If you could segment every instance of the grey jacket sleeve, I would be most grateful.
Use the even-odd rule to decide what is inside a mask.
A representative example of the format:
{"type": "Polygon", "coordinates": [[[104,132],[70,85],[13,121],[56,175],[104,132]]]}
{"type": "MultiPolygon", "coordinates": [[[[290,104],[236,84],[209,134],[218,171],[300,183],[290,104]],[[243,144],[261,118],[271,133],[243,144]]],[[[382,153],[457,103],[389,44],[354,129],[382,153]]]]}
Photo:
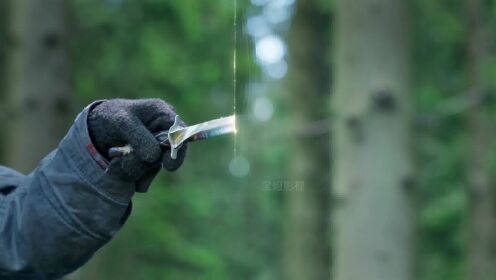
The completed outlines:
{"type": "Polygon", "coordinates": [[[88,107],[77,118],[74,124],[57,149],[48,155],[32,173],[26,176],[0,166],[0,279],[56,279],[71,272],[83,264],[101,247],[110,240],[121,227],[131,211],[131,199],[135,189],[134,184],[117,180],[109,176],[105,171],[107,162],[100,156],[92,144],[89,136],[86,122],[89,109],[88,107]]]}

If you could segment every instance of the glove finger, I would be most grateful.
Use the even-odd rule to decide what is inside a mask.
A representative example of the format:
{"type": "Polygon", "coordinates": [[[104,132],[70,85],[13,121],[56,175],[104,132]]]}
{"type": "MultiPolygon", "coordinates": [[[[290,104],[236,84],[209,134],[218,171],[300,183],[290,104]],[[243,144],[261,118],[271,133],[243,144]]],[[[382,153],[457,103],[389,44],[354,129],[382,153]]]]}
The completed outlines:
{"type": "Polygon", "coordinates": [[[178,169],[182,164],[185,158],[187,151],[187,143],[184,143],[180,149],[178,150],[176,159],[172,159],[170,156],[170,151],[169,149],[166,151],[162,160],[162,167],[166,170],[170,171],[174,171],[178,169]]]}
{"type": "Polygon", "coordinates": [[[109,167],[108,171],[110,175],[118,177],[126,181],[135,182],[145,174],[148,168],[145,165],[143,161],[134,155],[131,154],[124,157],[116,158],[111,161],[109,167]]]}
{"type": "Polygon", "coordinates": [[[153,133],[155,133],[167,130],[172,126],[174,122],[174,118],[171,119],[169,116],[161,116],[157,118],[156,118],[146,125],[149,130],[153,133]]]}
{"type": "Polygon", "coordinates": [[[159,143],[158,142],[153,135],[144,125],[140,120],[136,118],[131,117],[124,121],[119,123],[122,138],[130,144],[133,149],[136,156],[143,161],[149,163],[154,163],[159,161],[162,155],[159,143]]]}
{"type": "Polygon", "coordinates": [[[108,171],[111,176],[116,176],[126,181],[132,182],[136,182],[136,191],[145,191],[160,169],[160,164],[152,164],[146,163],[134,155],[131,154],[124,157],[116,158],[111,161],[109,167],[108,171]]]}
{"type": "Polygon", "coordinates": [[[153,180],[160,170],[160,166],[158,166],[153,168],[149,171],[141,178],[136,182],[136,192],[144,193],[148,191],[149,187],[151,184],[153,180]]]}
{"type": "Polygon", "coordinates": [[[133,113],[141,120],[146,124],[162,116],[167,118],[173,122],[176,114],[175,109],[170,105],[164,101],[160,99],[145,99],[141,100],[138,100],[132,108],[133,113]]]}

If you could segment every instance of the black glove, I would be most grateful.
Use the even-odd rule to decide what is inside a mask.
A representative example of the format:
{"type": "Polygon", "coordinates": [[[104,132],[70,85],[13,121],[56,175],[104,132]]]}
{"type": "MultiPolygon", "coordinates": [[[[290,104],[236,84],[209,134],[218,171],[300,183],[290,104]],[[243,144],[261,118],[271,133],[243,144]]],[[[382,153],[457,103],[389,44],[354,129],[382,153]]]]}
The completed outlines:
{"type": "Polygon", "coordinates": [[[89,115],[88,124],[90,136],[99,152],[106,157],[110,148],[130,144],[134,153],[110,160],[109,173],[125,181],[137,182],[137,191],[144,192],[159,171],[161,165],[165,170],[174,171],[180,167],[184,159],[187,148],[186,144],[179,150],[176,159],[170,159],[170,149],[163,150],[153,134],[160,131],[167,130],[173,125],[176,113],[173,107],[159,99],[144,99],[136,100],[115,99],[102,102],[92,109],[89,115]]]}

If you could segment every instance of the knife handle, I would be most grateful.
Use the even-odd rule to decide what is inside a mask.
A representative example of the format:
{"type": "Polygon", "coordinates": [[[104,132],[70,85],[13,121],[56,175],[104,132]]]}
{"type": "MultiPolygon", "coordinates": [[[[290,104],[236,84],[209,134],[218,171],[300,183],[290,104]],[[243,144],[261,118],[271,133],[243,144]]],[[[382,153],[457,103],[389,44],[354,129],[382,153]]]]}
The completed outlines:
{"type": "MultiPolygon", "coordinates": [[[[131,154],[133,151],[133,147],[132,149],[131,145],[127,144],[127,145],[120,147],[113,147],[108,150],[107,155],[109,159],[117,158],[118,157],[122,157],[131,154]]],[[[170,144],[168,140],[168,135],[169,131],[162,131],[155,134],[154,135],[154,136],[159,143],[160,143],[161,147],[168,148],[170,148],[170,144]]]]}

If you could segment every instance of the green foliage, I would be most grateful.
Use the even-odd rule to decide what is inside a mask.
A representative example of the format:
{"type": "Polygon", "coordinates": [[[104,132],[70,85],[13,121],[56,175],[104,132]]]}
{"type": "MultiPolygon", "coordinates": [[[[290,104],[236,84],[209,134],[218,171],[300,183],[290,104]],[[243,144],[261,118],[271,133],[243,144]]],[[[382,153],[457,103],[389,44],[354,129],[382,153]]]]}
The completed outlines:
{"type": "MultiPolygon", "coordinates": [[[[86,267],[84,274],[98,275],[95,279],[216,279],[277,279],[277,267],[281,259],[282,213],[282,195],[277,192],[262,191],[264,181],[282,180],[288,157],[290,135],[279,132],[283,129],[293,130],[292,124],[280,120],[292,113],[279,107],[274,122],[255,127],[246,117],[238,140],[239,150],[251,161],[251,175],[242,179],[232,178],[227,168],[232,156],[232,140],[224,139],[191,145],[188,159],[181,170],[173,174],[161,174],[147,195],[137,195],[133,212],[123,232],[86,267]]],[[[96,99],[119,97],[133,98],[160,97],[172,103],[186,122],[193,123],[232,113],[233,92],[233,0],[206,1],[190,0],[174,1],[152,0],[70,0],[70,57],[76,102],[83,106],[96,99]]],[[[428,280],[463,279],[466,253],[466,210],[465,179],[467,144],[465,125],[466,99],[460,98],[468,88],[466,66],[467,36],[465,2],[460,0],[420,0],[412,2],[413,44],[413,93],[417,118],[415,150],[418,162],[418,279],[428,280]]],[[[244,92],[244,87],[259,71],[253,61],[249,38],[241,33],[238,43],[238,106],[243,110],[251,92],[244,92]]],[[[4,99],[7,31],[6,1],[0,1],[0,100],[4,99]]],[[[487,63],[487,79],[492,88],[496,87],[496,63],[494,55],[487,63]]],[[[249,15],[248,1],[239,1],[239,31],[243,31],[243,23],[249,15]]],[[[486,1],[492,31],[496,29],[496,1],[486,1]]],[[[285,103],[281,94],[269,86],[270,95],[278,106],[285,103]]],[[[333,9],[335,1],[317,0],[316,4],[324,10],[333,9]]],[[[496,153],[489,164],[493,168],[496,164],[496,153]]],[[[4,121],[0,111],[0,123],[4,121]]]]}
{"type": "MultiPolygon", "coordinates": [[[[233,49],[234,45],[233,2],[225,0],[217,1],[120,1],[72,0],[71,5],[71,25],[72,33],[70,53],[73,67],[75,93],[80,104],[86,104],[96,99],[120,97],[133,98],[160,97],[173,104],[186,122],[197,122],[233,113],[233,49]]],[[[217,139],[190,145],[187,163],[175,174],[162,174],[146,195],[136,195],[133,213],[126,226],[113,242],[98,255],[83,271],[83,275],[105,279],[251,279],[270,265],[273,236],[268,228],[273,226],[274,218],[270,212],[270,199],[258,189],[249,190],[249,180],[238,180],[231,177],[227,167],[233,155],[231,139],[217,139]]],[[[247,39],[240,36],[238,43],[238,90],[242,91],[250,73],[255,74],[247,39]]],[[[240,13],[244,10],[243,4],[239,3],[240,13]]],[[[241,32],[243,19],[239,20],[241,32]]]]}
{"type": "MultiPolygon", "coordinates": [[[[172,103],[177,105],[179,112],[202,106],[214,90],[224,93],[223,99],[230,100],[232,76],[231,72],[233,39],[232,16],[233,7],[229,2],[167,1],[82,1],[74,0],[73,4],[73,36],[71,52],[75,69],[75,87],[81,102],[86,103],[95,99],[119,96],[126,97],[164,97],[172,103]]],[[[207,111],[218,112],[220,107],[204,106],[207,111]]]]}
{"type": "Polygon", "coordinates": [[[414,28],[414,83],[413,83],[418,123],[416,149],[418,157],[419,191],[419,233],[418,240],[419,279],[433,280],[450,279],[464,279],[465,247],[466,247],[465,214],[467,210],[465,176],[467,167],[465,162],[468,145],[464,128],[467,109],[467,100],[464,96],[468,87],[466,67],[467,39],[465,1],[446,0],[440,1],[415,1],[414,28]]]}
{"type": "MultiPolygon", "coordinates": [[[[243,179],[235,179],[228,174],[227,166],[232,157],[231,142],[225,139],[191,145],[187,163],[177,174],[162,174],[149,193],[136,197],[134,211],[127,225],[117,238],[87,270],[96,270],[102,279],[255,279],[259,277],[276,278],[281,249],[282,213],[282,195],[278,192],[260,192],[264,180],[282,180],[289,151],[289,138],[279,138],[278,131],[291,128],[293,124],[282,121],[288,110],[280,107],[274,122],[258,127],[245,125],[238,139],[239,148],[250,160],[253,175],[243,179]]],[[[79,102],[85,104],[95,99],[118,97],[161,97],[171,102],[188,123],[232,113],[232,97],[233,1],[161,1],[157,0],[121,1],[71,0],[72,45],[70,50],[76,95],[79,102]]],[[[463,130],[465,100],[459,98],[467,88],[465,65],[467,36],[464,3],[458,0],[420,0],[412,4],[414,35],[413,39],[414,99],[418,122],[416,149],[419,166],[418,188],[419,230],[418,240],[419,280],[462,279],[465,251],[464,215],[466,208],[464,173],[464,158],[467,145],[463,130]]],[[[239,89],[238,104],[241,109],[251,93],[243,93],[243,87],[257,72],[246,35],[240,35],[238,43],[239,89]]],[[[248,15],[244,1],[239,1],[240,32],[248,15]]],[[[278,105],[286,102],[274,91],[271,95],[278,105]]],[[[334,8],[325,1],[316,1],[325,10],[334,8]]],[[[496,73],[496,67],[490,67],[489,73],[496,73]]],[[[490,10],[496,14],[496,4],[490,10]]]]}

